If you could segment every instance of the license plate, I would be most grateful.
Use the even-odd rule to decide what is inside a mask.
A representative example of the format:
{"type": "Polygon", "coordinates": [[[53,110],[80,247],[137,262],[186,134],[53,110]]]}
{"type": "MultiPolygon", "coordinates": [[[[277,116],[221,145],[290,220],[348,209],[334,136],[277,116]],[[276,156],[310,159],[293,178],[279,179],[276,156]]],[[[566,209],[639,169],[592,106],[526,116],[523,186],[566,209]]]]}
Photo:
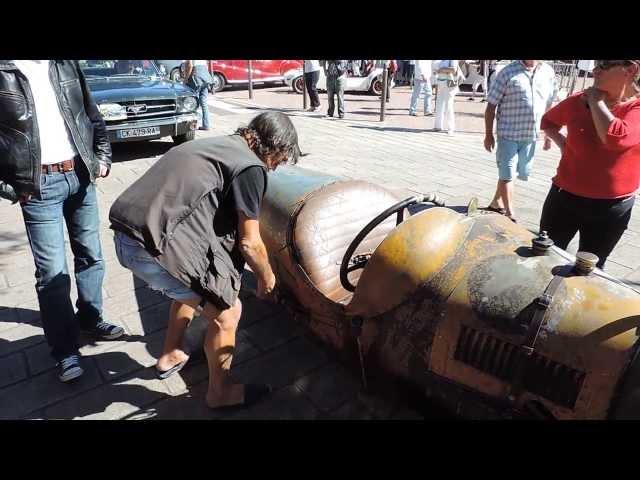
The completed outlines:
{"type": "Polygon", "coordinates": [[[117,132],[118,138],[122,139],[136,137],[144,137],[158,135],[160,134],[160,127],[148,127],[136,128],[124,130],[120,130],[117,132]]]}

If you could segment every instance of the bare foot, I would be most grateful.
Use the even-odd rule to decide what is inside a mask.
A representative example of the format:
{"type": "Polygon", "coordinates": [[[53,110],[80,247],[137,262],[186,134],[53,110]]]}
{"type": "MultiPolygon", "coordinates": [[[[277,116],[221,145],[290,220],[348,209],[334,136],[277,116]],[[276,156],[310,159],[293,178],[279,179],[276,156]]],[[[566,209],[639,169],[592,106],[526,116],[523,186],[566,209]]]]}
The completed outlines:
{"type": "Polygon", "coordinates": [[[189,359],[189,355],[188,355],[183,351],[179,349],[176,349],[168,353],[162,355],[158,360],[156,364],[156,369],[162,372],[168,370],[172,368],[176,365],[189,359]]]}
{"type": "Polygon", "coordinates": [[[233,384],[228,387],[222,392],[218,393],[216,392],[208,391],[206,395],[206,403],[209,408],[217,408],[227,406],[239,405],[244,403],[244,384],[233,384]]]}

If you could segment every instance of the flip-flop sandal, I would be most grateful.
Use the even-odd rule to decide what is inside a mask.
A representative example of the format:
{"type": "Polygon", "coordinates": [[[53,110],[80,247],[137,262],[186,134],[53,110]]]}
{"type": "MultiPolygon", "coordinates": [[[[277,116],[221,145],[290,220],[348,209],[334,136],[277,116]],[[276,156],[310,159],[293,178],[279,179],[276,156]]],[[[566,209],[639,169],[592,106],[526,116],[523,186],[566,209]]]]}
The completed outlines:
{"type": "Polygon", "coordinates": [[[177,364],[173,367],[167,370],[163,371],[156,369],[156,373],[159,379],[165,379],[178,372],[187,364],[188,360],[188,359],[177,364]]]}
{"type": "Polygon", "coordinates": [[[480,209],[483,210],[489,211],[503,215],[507,214],[506,213],[506,209],[497,207],[493,207],[490,205],[488,206],[480,209]]]}
{"type": "Polygon", "coordinates": [[[212,411],[231,412],[251,406],[259,402],[273,391],[271,385],[265,384],[245,384],[244,389],[244,401],[241,403],[230,405],[225,405],[217,407],[209,407],[212,411]]]}

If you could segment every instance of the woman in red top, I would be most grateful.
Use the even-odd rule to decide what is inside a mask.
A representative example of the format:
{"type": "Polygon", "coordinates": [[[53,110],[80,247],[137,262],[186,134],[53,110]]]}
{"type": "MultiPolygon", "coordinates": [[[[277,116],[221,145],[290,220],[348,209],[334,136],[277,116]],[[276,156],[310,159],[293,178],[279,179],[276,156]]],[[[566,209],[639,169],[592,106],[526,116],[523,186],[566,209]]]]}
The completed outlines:
{"type": "Polygon", "coordinates": [[[565,249],[576,233],[580,232],[579,250],[593,253],[599,257],[598,267],[603,268],[605,261],[626,229],[630,219],[636,191],[640,183],[640,60],[596,60],[594,72],[594,86],[569,97],[548,111],[542,118],[541,128],[558,146],[562,153],[556,176],[544,204],[540,222],[540,231],[545,230],[558,247],[565,249]],[[567,129],[566,136],[559,132],[565,125],[567,129]]]}

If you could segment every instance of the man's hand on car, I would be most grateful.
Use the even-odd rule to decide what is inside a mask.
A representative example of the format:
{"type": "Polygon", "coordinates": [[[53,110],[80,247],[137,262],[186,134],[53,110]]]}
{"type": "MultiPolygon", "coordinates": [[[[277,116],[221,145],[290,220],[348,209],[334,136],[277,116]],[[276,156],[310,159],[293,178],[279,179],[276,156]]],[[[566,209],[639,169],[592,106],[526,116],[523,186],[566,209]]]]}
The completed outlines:
{"type": "Polygon", "coordinates": [[[267,281],[263,281],[262,279],[258,279],[256,293],[257,297],[263,300],[267,300],[275,302],[276,300],[275,289],[276,291],[276,281],[275,277],[272,273],[270,277],[267,281]]]}

